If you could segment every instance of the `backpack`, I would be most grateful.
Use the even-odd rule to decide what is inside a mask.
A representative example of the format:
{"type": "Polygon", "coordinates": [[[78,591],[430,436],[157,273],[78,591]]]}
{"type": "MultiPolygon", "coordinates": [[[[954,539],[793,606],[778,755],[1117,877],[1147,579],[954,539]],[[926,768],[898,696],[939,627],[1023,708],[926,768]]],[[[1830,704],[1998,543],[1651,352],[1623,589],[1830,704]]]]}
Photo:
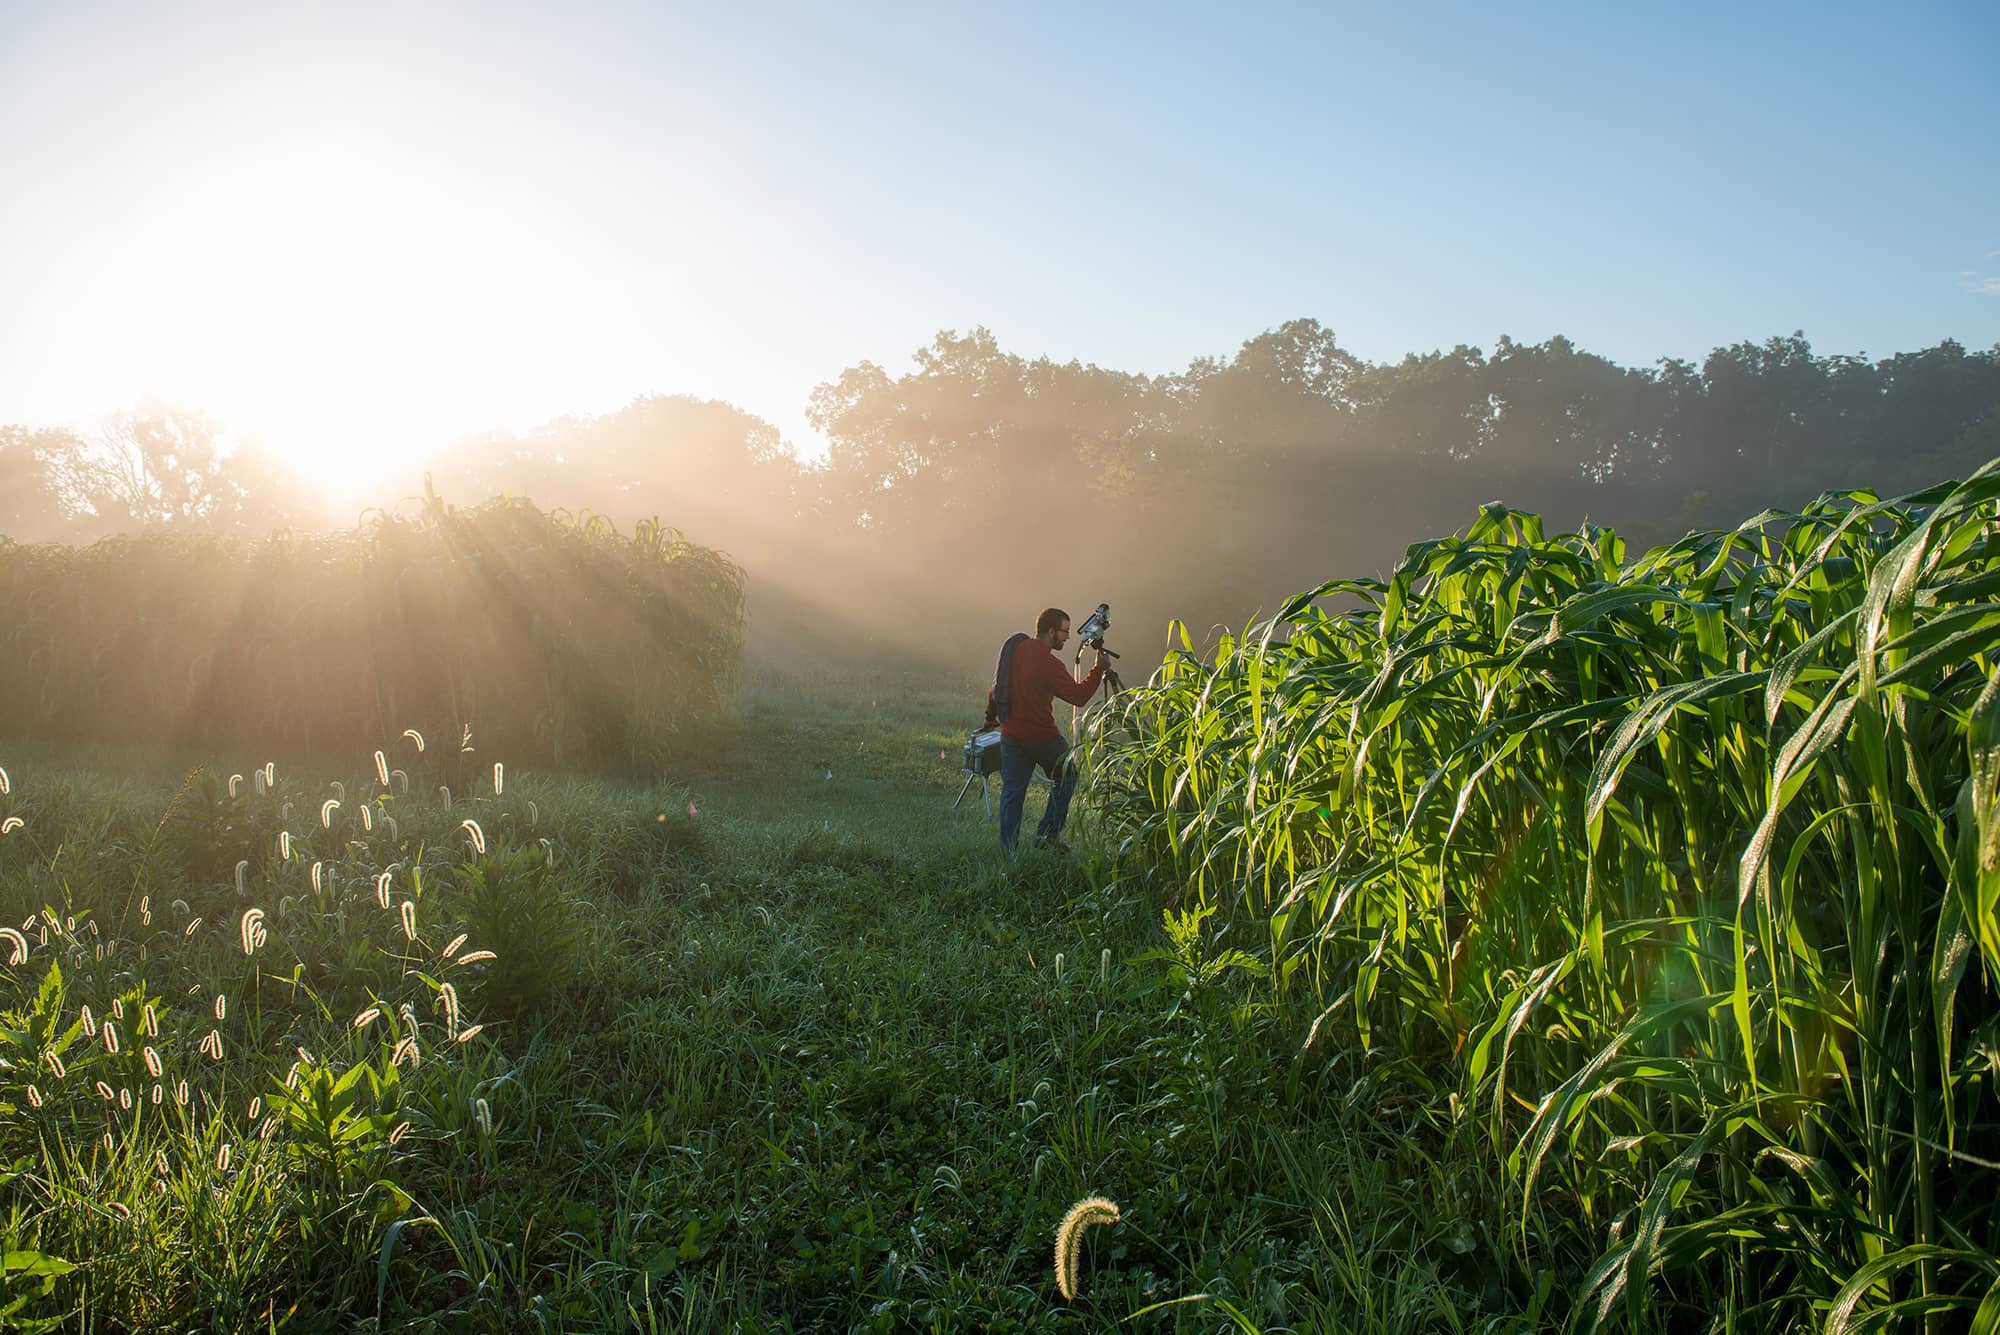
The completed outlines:
{"type": "Polygon", "coordinates": [[[1011,660],[1015,650],[1022,642],[1034,638],[1024,633],[1016,633],[1007,640],[1001,649],[996,667],[994,684],[989,695],[985,729],[989,730],[1006,721],[1011,707],[1011,660]]]}

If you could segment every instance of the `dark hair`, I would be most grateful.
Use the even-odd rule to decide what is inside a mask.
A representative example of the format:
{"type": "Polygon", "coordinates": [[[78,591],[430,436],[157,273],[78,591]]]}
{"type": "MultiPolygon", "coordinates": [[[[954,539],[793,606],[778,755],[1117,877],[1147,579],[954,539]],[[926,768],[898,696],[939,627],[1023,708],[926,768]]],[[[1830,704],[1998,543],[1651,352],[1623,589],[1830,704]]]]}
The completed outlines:
{"type": "Polygon", "coordinates": [[[1037,621],[1037,637],[1046,634],[1051,630],[1070,620],[1069,615],[1060,609],[1051,607],[1042,611],[1037,621]]]}

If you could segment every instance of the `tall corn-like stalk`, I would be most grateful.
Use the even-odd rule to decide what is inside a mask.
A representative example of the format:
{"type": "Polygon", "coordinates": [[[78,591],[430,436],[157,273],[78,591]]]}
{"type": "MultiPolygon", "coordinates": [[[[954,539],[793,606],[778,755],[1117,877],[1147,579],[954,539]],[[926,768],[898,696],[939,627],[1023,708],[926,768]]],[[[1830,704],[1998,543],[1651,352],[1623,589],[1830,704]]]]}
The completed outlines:
{"type": "Polygon", "coordinates": [[[1150,683],[1094,717],[1087,743],[1092,793],[1132,862],[1168,867],[1186,895],[1262,926],[1276,1000],[1325,1038],[1344,1035],[1476,1112],[1520,1199],[1523,1248],[1534,1222],[1596,1257],[1575,1320],[1589,1327],[1622,1312],[1635,1326],[1747,1294],[1772,1324],[1844,1326],[1872,1313],[1926,1318],[1989,1296],[2000,1319],[1993,1156],[1977,1148],[1995,1128],[1996,972],[2000,953],[2000,564],[1995,517],[2000,478],[1991,467],[1969,480],[1891,502],[1850,491],[1628,559],[1616,535],[1600,529],[1547,538],[1535,516],[1489,506],[1464,536],[1415,545],[1387,581],[1339,580],[1312,590],[1200,663],[1185,640],[1150,683]]]}

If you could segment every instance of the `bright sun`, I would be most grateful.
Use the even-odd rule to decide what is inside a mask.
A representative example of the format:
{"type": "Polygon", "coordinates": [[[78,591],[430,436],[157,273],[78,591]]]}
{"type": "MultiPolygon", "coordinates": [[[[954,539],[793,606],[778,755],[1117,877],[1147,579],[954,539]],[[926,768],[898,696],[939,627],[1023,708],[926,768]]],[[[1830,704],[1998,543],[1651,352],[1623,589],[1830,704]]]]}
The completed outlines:
{"type": "Polygon", "coordinates": [[[337,142],[247,156],[180,178],[163,198],[149,202],[95,279],[107,306],[137,314],[111,335],[105,354],[163,395],[205,409],[283,458],[316,484],[343,493],[414,465],[415,456],[472,429],[515,423],[536,408],[529,386],[565,383],[586,355],[578,338],[565,256],[546,223],[509,202],[453,194],[452,182],[337,142]]]}

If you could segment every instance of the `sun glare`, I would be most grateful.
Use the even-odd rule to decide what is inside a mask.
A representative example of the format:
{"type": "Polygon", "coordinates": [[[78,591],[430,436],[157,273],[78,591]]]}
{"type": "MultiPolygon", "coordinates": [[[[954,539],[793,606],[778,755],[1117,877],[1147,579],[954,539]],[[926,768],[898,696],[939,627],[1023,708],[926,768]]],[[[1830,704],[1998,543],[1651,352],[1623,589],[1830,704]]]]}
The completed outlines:
{"type": "Polygon", "coordinates": [[[206,409],[325,488],[345,492],[413,466],[417,456],[467,431],[508,424],[536,410],[535,388],[562,384],[578,367],[581,340],[560,338],[575,316],[560,249],[543,221],[499,200],[456,192],[452,181],[366,149],[324,143],[215,164],[181,179],[143,210],[130,239],[98,274],[106,301],[139,314],[118,332],[110,359],[165,397],[206,409]]]}

